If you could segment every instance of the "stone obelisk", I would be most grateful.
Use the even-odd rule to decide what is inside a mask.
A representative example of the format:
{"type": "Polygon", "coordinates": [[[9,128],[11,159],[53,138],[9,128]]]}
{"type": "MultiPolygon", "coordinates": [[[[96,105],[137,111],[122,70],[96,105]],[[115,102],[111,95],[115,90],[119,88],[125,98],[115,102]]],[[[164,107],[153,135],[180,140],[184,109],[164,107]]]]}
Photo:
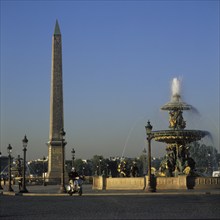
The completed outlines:
{"type": "Polygon", "coordinates": [[[63,104],[63,91],[62,68],[62,47],[61,34],[59,26],[57,19],[56,21],[54,33],[52,39],[52,58],[51,81],[51,86],[50,109],[50,126],[48,146],[48,170],[47,177],[49,180],[49,182],[60,182],[61,175],[62,169],[62,161],[65,161],[65,144],[66,144],[61,135],[61,131],[64,127],[63,104]]]}

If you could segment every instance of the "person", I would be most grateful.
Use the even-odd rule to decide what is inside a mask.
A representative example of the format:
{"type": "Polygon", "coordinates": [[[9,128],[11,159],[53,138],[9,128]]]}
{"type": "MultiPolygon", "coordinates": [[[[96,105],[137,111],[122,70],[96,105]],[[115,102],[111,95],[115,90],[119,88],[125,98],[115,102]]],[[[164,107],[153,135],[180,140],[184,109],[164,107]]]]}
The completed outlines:
{"type": "Polygon", "coordinates": [[[76,178],[80,176],[79,175],[75,168],[76,167],[72,167],[71,171],[69,173],[69,181],[70,185],[74,187],[74,189],[76,189],[77,183],[76,179],[78,179],[76,178]]]}
{"type": "Polygon", "coordinates": [[[133,177],[137,177],[138,175],[138,168],[136,162],[134,161],[132,166],[131,167],[131,176],[133,177]]]}
{"type": "Polygon", "coordinates": [[[22,182],[23,178],[21,176],[18,180],[19,190],[23,189],[22,188],[22,182]]]}

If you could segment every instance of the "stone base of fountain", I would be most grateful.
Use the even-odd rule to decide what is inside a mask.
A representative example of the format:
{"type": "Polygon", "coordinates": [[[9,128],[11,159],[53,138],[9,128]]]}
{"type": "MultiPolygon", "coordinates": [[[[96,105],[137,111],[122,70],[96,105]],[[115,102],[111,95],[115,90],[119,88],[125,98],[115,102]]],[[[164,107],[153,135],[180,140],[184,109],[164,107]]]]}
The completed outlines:
{"type": "MultiPolygon", "coordinates": [[[[220,189],[220,177],[195,177],[183,175],[180,175],[176,177],[155,177],[155,181],[156,189],[159,190],[168,190],[193,189],[191,190],[204,189],[208,190],[215,189],[220,189]]],[[[93,189],[96,190],[143,190],[147,189],[148,177],[148,176],[143,177],[139,177],[117,178],[109,178],[102,176],[94,176],[93,179],[93,189]]]]}

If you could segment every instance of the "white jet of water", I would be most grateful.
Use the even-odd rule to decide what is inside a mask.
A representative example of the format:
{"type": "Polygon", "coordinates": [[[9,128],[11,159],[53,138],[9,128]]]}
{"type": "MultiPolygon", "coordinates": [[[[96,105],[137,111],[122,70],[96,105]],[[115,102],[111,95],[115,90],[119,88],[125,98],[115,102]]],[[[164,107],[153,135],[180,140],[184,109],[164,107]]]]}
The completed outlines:
{"type": "Polygon", "coordinates": [[[177,96],[175,95],[180,96],[181,88],[181,82],[180,78],[175,78],[177,77],[173,78],[172,83],[172,87],[171,88],[172,92],[172,96],[177,96]]]}
{"type": "Polygon", "coordinates": [[[171,90],[172,94],[171,95],[171,99],[172,101],[176,101],[179,100],[180,96],[181,97],[180,93],[181,95],[181,79],[176,77],[174,78],[173,78],[171,86],[171,90]]]}

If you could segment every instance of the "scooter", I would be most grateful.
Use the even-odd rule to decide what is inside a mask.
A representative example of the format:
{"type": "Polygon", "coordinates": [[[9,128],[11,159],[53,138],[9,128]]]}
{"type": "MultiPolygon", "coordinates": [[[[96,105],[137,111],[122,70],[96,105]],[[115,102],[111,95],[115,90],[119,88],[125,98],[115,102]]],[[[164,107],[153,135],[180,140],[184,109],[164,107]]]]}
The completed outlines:
{"type": "Polygon", "coordinates": [[[79,196],[83,195],[82,194],[82,190],[83,178],[80,177],[76,177],[76,179],[74,181],[72,180],[69,181],[69,183],[66,188],[68,194],[71,196],[76,193],[78,193],[79,196]]]}

